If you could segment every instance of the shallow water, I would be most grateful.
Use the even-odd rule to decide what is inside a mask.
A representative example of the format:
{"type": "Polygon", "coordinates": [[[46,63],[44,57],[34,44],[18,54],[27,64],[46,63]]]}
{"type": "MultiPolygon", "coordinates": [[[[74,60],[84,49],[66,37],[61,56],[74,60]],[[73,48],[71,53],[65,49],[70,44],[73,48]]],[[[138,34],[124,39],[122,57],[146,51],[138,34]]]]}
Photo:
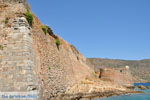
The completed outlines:
{"type": "Polygon", "coordinates": [[[114,96],[106,98],[94,99],[92,100],[150,100],[150,90],[145,90],[144,92],[146,93],[140,94],[131,94],[118,96],[114,96]]]}
{"type": "Polygon", "coordinates": [[[142,92],[146,93],[150,95],[150,89],[147,90],[135,89],[135,91],[144,91],[142,92]]]}

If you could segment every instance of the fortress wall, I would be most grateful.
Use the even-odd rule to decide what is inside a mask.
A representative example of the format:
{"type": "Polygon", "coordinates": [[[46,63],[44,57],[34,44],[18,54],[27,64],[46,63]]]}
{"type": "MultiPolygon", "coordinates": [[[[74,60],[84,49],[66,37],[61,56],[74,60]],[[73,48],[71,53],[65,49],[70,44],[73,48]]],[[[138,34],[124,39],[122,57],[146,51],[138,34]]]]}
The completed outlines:
{"type": "Polygon", "coordinates": [[[0,45],[4,47],[0,51],[0,92],[34,92],[38,93],[39,89],[38,80],[38,75],[36,75],[37,71],[36,70],[36,65],[37,67],[36,56],[33,47],[33,43],[31,30],[27,22],[25,17],[19,17],[12,20],[12,27],[8,27],[4,29],[4,25],[1,25],[0,28],[0,39],[1,37],[0,45]]]}

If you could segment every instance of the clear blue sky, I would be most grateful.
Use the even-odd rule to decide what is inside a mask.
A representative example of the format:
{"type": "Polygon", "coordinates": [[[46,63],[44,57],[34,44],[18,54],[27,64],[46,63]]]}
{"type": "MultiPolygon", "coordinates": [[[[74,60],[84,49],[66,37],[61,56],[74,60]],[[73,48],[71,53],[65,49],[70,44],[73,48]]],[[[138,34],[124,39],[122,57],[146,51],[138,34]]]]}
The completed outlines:
{"type": "Polygon", "coordinates": [[[140,59],[150,59],[150,0],[29,0],[30,4],[32,5],[32,9],[34,13],[38,16],[43,23],[48,25],[52,28],[55,33],[59,35],[72,44],[76,46],[78,50],[87,57],[113,58],[114,59],[127,59],[131,60],[140,59]]]}

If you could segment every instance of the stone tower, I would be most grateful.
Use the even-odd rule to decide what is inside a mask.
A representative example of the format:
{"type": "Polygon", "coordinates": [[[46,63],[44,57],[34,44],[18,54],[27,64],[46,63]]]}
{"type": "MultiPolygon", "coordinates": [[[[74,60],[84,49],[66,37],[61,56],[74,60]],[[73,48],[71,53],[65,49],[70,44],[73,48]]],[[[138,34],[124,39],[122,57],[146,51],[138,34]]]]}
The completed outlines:
{"type": "Polygon", "coordinates": [[[40,100],[38,99],[39,87],[38,82],[38,77],[36,69],[37,64],[35,51],[33,48],[33,44],[32,33],[31,28],[27,21],[25,16],[17,16],[16,13],[24,13],[26,12],[26,8],[21,4],[21,5],[17,3],[23,3],[24,5],[27,4],[26,0],[1,0],[0,3],[1,3],[0,8],[1,6],[0,19],[0,100],[40,100]]]}

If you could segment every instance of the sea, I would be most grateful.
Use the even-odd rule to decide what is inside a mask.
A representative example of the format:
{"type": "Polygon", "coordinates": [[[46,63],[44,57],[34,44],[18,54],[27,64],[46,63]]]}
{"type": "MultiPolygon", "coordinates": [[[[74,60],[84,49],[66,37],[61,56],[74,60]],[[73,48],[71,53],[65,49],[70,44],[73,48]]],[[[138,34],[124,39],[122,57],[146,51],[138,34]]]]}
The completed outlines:
{"type": "MultiPolygon", "coordinates": [[[[150,100],[150,90],[143,90],[137,89],[135,90],[142,91],[145,93],[137,94],[129,94],[117,96],[108,97],[100,98],[92,99],[95,100],[150,100]]],[[[142,84],[142,85],[146,86],[150,86],[150,83],[135,83],[137,84],[133,84],[137,86],[142,84]]]]}

